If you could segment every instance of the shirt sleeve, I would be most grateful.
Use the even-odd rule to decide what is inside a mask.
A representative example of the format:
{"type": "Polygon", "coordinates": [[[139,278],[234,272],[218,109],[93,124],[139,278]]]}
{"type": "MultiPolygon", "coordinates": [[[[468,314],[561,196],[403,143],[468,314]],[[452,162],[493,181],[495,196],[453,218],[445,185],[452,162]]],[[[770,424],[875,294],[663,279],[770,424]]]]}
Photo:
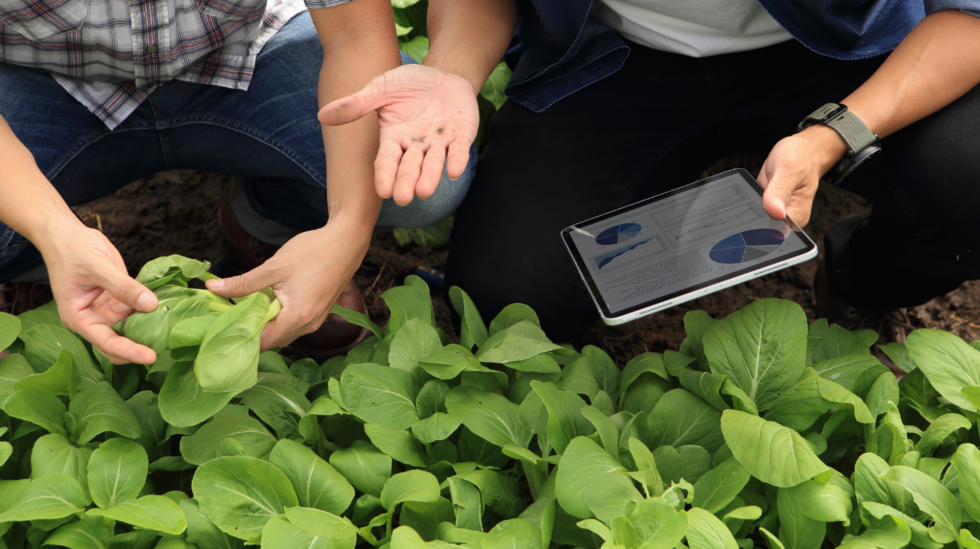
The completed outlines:
{"type": "Polygon", "coordinates": [[[980,0],[925,0],[925,9],[926,15],[945,10],[958,10],[974,16],[980,17],[980,0]]]}
{"type": "Polygon", "coordinates": [[[353,1],[354,0],[304,0],[306,5],[308,9],[317,9],[334,7],[340,5],[353,1]]]}

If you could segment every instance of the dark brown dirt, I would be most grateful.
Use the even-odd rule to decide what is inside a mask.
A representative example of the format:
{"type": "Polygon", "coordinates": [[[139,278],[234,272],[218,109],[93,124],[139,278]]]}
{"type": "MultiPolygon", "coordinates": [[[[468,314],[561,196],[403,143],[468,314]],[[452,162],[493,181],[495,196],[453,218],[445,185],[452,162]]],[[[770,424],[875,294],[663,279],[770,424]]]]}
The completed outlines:
{"type": "MultiPolygon", "coordinates": [[[[229,248],[222,238],[216,217],[218,198],[226,176],[188,171],[164,172],[133,183],[114,194],[76,209],[76,213],[88,226],[99,226],[118,248],[134,275],[147,260],[174,253],[211,261],[222,277],[236,274],[237,268],[229,258],[229,248]]],[[[621,365],[640,352],[676,349],[684,337],[682,318],[687,311],[701,309],[718,319],[762,297],[776,297],[797,301],[814,320],[812,279],[818,262],[811,261],[696,300],[615,329],[599,325],[589,334],[589,342],[601,346],[621,365]]],[[[378,296],[418,266],[431,268],[444,264],[447,252],[427,246],[398,246],[390,229],[376,229],[366,258],[355,278],[364,295],[371,317],[382,326],[389,313],[378,296]]],[[[908,311],[914,325],[952,331],[969,341],[980,337],[980,281],[974,281],[945,296],[908,311]]],[[[838,218],[867,210],[869,206],[862,198],[833,187],[823,186],[818,192],[807,231],[820,245],[825,231],[838,218]]],[[[727,157],[710,168],[704,176],[741,166],[756,172],[763,158],[743,155],[727,157]]],[[[436,300],[437,323],[452,336],[449,310],[440,298],[436,300]]]]}

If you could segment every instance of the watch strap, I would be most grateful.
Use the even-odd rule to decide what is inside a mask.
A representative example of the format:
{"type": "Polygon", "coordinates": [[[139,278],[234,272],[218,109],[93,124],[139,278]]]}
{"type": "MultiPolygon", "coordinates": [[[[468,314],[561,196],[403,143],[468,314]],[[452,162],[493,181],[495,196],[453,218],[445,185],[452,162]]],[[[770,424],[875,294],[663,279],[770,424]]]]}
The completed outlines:
{"type": "Polygon", "coordinates": [[[842,112],[846,111],[847,107],[833,103],[827,103],[822,106],[809,115],[798,125],[797,132],[801,132],[808,127],[816,123],[821,123],[825,124],[842,112]]]}
{"type": "Polygon", "coordinates": [[[814,124],[820,123],[828,126],[835,130],[848,146],[851,156],[877,143],[878,139],[857,116],[847,110],[847,106],[843,104],[827,103],[812,113],[799,124],[798,132],[814,124]]]}
{"type": "Polygon", "coordinates": [[[857,116],[850,112],[846,111],[826,123],[827,125],[836,131],[848,146],[853,155],[876,143],[878,139],[857,116]]]}
{"type": "Polygon", "coordinates": [[[821,182],[830,183],[838,185],[846,178],[866,166],[869,160],[878,154],[881,150],[877,135],[873,134],[857,116],[849,112],[845,104],[827,103],[812,113],[799,124],[797,131],[799,132],[814,124],[820,123],[829,126],[843,139],[849,150],[847,154],[833,167],[821,177],[821,182]]]}

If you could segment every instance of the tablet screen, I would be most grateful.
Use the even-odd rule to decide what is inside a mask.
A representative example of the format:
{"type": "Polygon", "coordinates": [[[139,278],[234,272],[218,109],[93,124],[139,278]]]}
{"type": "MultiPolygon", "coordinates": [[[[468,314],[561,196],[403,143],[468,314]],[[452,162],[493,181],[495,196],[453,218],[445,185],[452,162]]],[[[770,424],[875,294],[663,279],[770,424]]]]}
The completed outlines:
{"type": "Polygon", "coordinates": [[[781,261],[807,252],[815,246],[793,222],[772,220],[762,208],[762,190],[745,170],[733,170],[648,199],[573,226],[563,231],[563,236],[586,281],[607,317],[616,317],[781,261]]]}

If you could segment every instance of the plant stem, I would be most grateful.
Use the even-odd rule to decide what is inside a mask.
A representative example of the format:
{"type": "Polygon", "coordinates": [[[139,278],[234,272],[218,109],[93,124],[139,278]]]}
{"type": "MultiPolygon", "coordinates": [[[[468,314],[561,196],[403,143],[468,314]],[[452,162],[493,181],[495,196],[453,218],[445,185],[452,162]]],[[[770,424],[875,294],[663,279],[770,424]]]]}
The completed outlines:
{"type": "Polygon", "coordinates": [[[270,304],[262,324],[263,325],[268,322],[275,318],[282,309],[282,305],[280,301],[276,297],[270,304]]]}
{"type": "Polygon", "coordinates": [[[372,533],[364,528],[358,528],[357,532],[364,540],[373,545],[377,546],[378,541],[372,533]]]}
{"type": "Polygon", "coordinates": [[[228,310],[234,306],[230,304],[221,303],[210,299],[209,304],[209,312],[215,312],[222,313],[228,310]]]}
{"type": "Polygon", "coordinates": [[[539,493],[547,474],[547,465],[544,461],[537,465],[533,465],[523,460],[521,463],[531,493],[532,500],[535,501],[538,499],[539,493]]]}
{"type": "Polygon", "coordinates": [[[220,304],[233,305],[230,300],[211,291],[206,289],[200,289],[196,291],[198,296],[202,295],[206,297],[212,301],[216,302],[220,304]]]}

